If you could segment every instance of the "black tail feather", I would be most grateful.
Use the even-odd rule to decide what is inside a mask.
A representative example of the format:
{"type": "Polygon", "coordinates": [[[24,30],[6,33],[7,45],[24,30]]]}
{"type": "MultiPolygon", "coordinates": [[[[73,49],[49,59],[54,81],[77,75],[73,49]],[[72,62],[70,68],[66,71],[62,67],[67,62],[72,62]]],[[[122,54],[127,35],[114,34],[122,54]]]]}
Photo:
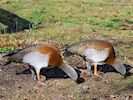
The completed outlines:
{"type": "Polygon", "coordinates": [[[17,52],[10,52],[8,53],[3,56],[2,57],[2,58],[6,57],[11,56],[17,52]]]}

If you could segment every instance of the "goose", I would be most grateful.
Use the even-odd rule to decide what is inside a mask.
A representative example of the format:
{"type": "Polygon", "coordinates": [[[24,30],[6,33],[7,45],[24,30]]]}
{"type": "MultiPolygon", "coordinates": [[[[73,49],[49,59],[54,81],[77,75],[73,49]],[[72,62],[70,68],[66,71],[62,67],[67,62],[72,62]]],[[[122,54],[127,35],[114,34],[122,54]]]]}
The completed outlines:
{"type": "Polygon", "coordinates": [[[41,85],[43,85],[43,82],[40,81],[40,72],[41,68],[46,68],[51,66],[53,67],[57,67],[64,71],[72,80],[76,81],[78,79],[78,75],[74,68],[70,66],[67,62],[64,61],[62,56],[58,49],[55,47],[51,45],[47,44],[42,44],[40,45],[34,45],[26,47],[16,51],[17,52],[13,52],[6,55],[3,57],[7,57],[7,59],[10,63],[11,62],[26,63],[27,64],[31,67],[30,68],[32,75],[33,79],[36,79],[37,81],[38,86],[41,85]],[[35,69],[35,73],[34,71],[35,69]]]}
{"type": "Polygon", "coordinates": [[[125,66],[118,61],[117,61],[114,48],[113,47],[110,43],[104,40],[92,39],[93,40],[88,40],[82,41],[78,43],[75,43],[70,46],[67,46],[65,50],[64,51],[64,55],[65,53],[68,54],[65,52],[68,52],[72,54],[76,54],[81,56],[86,61],[86,65],[88,70],[91,70],[91,66],[94,66],[94,76],[99,77],[101,76],[99,75],[97,70],[97,66],[100,65],[106,64],[112,66],[116,71],[125,76],[126,74],[126,70],[125,66]]]}

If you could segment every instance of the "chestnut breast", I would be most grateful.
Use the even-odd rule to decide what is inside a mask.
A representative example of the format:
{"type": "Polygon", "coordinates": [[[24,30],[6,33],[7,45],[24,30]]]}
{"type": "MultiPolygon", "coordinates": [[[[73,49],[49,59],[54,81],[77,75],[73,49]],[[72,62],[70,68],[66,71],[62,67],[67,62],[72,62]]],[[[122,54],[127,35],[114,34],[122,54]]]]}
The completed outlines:
{"type": "Polygon", "coordinates": [[[61,66],[63,64],[63,60],[61,55],[60,54],[59,50],[52,46],[44,45],[42,47],[41,45],[38,49],[37,47],[37,51],[38,51],[42,54],[47,55],[49,59],[48,65],[51,66],[61,66]]]}

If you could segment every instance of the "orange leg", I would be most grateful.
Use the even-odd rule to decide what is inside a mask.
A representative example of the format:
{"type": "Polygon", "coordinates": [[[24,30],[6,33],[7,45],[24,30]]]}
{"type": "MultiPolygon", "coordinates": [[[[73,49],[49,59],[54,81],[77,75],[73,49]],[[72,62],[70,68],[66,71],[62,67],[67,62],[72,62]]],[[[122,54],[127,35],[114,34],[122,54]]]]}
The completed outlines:
{"type": "Polygon", "coordinates": [[[94,64],[94,74],[96,77],[100,77],[100,75],[98,75],[97,70],[97,64],[94,64]]]}
{"type": "Polygon", "coordinates": [[[44,85],[44,83],[40,81],[40,69],[36,69],[37,81],[37,87],[42,87],[40,86],[44,85]]]}
{"type": "Polygon", "coordinates": [[[36,69],[37,81],[40,81],[40,69],[36,69]]]}

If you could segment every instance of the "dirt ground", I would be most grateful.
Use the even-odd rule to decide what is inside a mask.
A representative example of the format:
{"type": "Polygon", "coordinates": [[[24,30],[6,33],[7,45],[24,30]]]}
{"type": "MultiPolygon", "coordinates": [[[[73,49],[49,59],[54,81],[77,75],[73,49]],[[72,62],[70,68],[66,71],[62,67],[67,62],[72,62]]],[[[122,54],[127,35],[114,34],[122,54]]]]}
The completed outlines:
{"type": "MultiPolygon", "coordinates": [[[[48,78],[48,83],[40,88],[36,88],[36,81],[32,80],[31,74],[28,65],[23,64],[11,63],[7,65],[2,65],[6,62],[1,57],[0,66],[0,100],[51,100],[133,100],[133,82],[131,82],[133,75],[131,74],[126,78],[123,77],[123,76],[116,72],[112,69],[108,68],[106,69],[106,73],[101,72],[100,70],[101,79],[97,79],[90,77],[89,73],[86,69],[84,61],[80,58],[76,56],[70,56],[72,57],[68,57],[64,60],[69,61],[70,65],[76,68],[78,73],[79,73],[81,80],[83,77],[84,81],[81,82],[83,83],[78,84],[69,78],[60,70],[56,68],[46,69],[41,70],[42,78],[42,80],[44,75],[48,78]]],[[[130,73],[132,70],[130,65],[126,65],[128,70],[130,69],[130,73]]],[[[104,69],[105,65],[101,67],[104,69]]]]}

